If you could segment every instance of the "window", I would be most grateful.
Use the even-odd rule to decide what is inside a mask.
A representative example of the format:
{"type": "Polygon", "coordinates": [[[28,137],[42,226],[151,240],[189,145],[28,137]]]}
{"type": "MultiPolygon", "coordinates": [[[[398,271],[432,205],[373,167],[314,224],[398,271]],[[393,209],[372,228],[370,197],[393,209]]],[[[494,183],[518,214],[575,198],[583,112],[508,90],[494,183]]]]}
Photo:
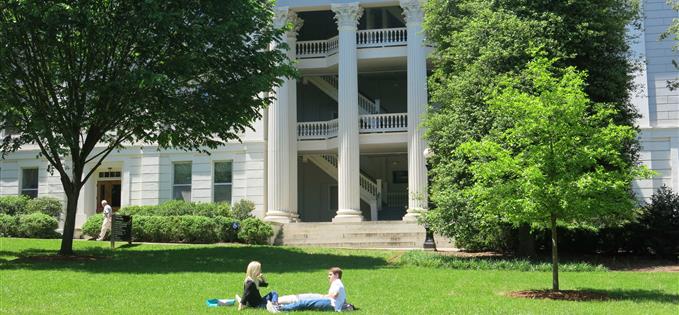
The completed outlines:
{"type": "Polygon", "coordinates": [[[191,201],[191,180],[192,164],[189,162],[182,163],[174,163],[173,190],[173,199],[180,200],[191,201]]]}
{"type": "Polygon", "coordinates": [[[231,203],[232,191],[232,162],[218,162],[214,164],[214,175],[213,202],[221,202],[225,201],[231,203]]]}
{"type": "Polygon", "coordinates": [[[27,196],[31,198],[36,198],[38,195],[38,168],[28,168],[26,169],[22,169],[21,190],[21,194],[27,196]]]}

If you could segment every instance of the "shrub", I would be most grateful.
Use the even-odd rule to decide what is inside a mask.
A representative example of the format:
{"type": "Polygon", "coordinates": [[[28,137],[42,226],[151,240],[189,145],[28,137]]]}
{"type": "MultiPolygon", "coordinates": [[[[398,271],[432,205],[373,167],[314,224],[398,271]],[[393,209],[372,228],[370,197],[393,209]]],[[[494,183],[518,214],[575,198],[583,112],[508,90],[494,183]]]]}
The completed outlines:
{"type": "Polygon", "coordinates": [[[53,238],[58,237],[58,233],[55,232],[58,226],[58,221],[53,217],[43,213],[32,213],[19,216],[18,223],[18,233],[20,237],[39,238],[53,238]]]}
{"type": "Polygon", "coordinates": [[[226,217],[215,217],[216,230],[219,240],[226,242],[236,242],[238,239],[238,232],[240,229],[240,221],[234,218],[226,217]]]}
{"type": "Polygon", "coordinates": [[[169,216],[176,215],[174,216],[183,215],[192,215],[195,207],[195,203],[185,201],[181,200],[171,200],[163,203],[158,207],[158,213],[155,213],[155,215],[165,215],[169,216]]]}
{"type": "Polygon", "coordinates": [[[266,244],[269,242],[269,238],[273,235],[273,229],[269,224],[264,222],[257,218],[251,217],[242,221],[241,227],[238,233],[238,237],[246,243],[251,244],[266,244]]]}
{"type": "Polygon", "coordinates": [[[197,203],[193,204],[193,208],[192,215],[198,216],[215,217],[231,217],[231,208],[229,203],[223,202],[217,203],[197,203]]]}
{"type": "Polygon", "coordinates": [[[652,254],[669,257],[675,257],[679,252],[679,194],[673,193],[671,189],[663,185],[651,198],[651,203],[645,207],[646,212],[639,221],[641,234],[637,235],[637,238],[644,240],[646,249],[652,254]]]}
{"type": "Polygon", "coordinates": [[[203,216],[180,216],[179,227],[182,237],[182,241],[192,243],[213,243],[219,240],[219,237],[217,231],[217,225],[213,219],[203,216]]]}
{"type": "Polygon", "coordinates": [[[158,206],[126,206],[118,211],[119,214],[124,215],[146,215],[144,216],[156,215],[158,212],[158,206]]]}
{"type": "Polygon", "coordinates": [[[60,200],[56,198],[50,197],[38,197],[40,198],[29,199],[26,205],[26,213],[43,213],[49,215],[58,219],[63,211],[63,206],[60,200]]]}
{"type": "Polygon", "coordinates": [[[255,210],[255,205],[253,201],[242,199],[232,205],[232,213],[235,218],[241,221],[252,217],[251,212],[255,210]]]}
{"type": "Polygon", "coordinates": [[[17,217],[9,215],[0,212],[0,237],[7,237],[18,236],[17,223],[17,217]]]}
{"type": "Polygon", "coordinates": [[[82,233],[91,237],[98,237],[99,234],[101,230],[101,226],[103,221],[103,214],[96,214],[94,215],[89,217],[83,225],[81,229],[82,229],[82,233]]]}
{"type": "Polygon", "coordinates": [[[176,216],[137,216],[133,218],[133,239],[139,241],[162,242],[179,242],[183,240],[182,230],[179,223],[182,217],[176,216]]]}
{"type": "Polygon", "coordinates": [[[13,196],[6,196],[0,197],[0,213],[11,215],[21,214],[26,212],[26,206],[29,199],[27,196],[19,195],[15,195],[13,196]]]}

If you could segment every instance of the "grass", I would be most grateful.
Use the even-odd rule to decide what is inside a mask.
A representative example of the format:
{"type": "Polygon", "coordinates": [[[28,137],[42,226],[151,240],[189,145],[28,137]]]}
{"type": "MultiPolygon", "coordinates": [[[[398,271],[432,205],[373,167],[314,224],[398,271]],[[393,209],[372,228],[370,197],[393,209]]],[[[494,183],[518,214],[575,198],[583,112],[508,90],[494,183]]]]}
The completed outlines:
{"type": "MultiPolygon", "coordinates": [[[[282,294],[327,291],[326,267],[337,265],[346,270],[343,280],[347,288],[348,300],[361,308],[356,314],[644,314],[676,314],[679,309],[679,277],[678,273],[622,272],[609,271],[593,266],[580,265],[578,272],[563,272],[560,277],[563,290],[585,289],[608,293],[613,299],[599,302],[575,302],[521,299],[504,296],[509,291],[547,289],[551,284],[551,273],[542,271],[503,270],[514,269],[542,270],[542,267],[530,267],[532,262],[496,262],[496,267],[452,269],[456,264],[433,266],[413,266],[408,253],[399,258],[395,252],[381,251],[318,249],[300,249],[284,247],[203,245],[139,245],[116,249],[114,254],[105,243],[77,241],[73,244],[80,254],[98,257],[92,261],[35,261],[16,258],[55,253],[59,246],[59,240],[36,240],[0,238],[0,314],[214,314],[237,313],[234,307],[206,308],[204,299],[230,297],[241,291],[245,267],[250,260],[260,260],[272,288],[282,294]]],[[[266,314],[265,310],[251,310],[244,314],[266,314]]]]}

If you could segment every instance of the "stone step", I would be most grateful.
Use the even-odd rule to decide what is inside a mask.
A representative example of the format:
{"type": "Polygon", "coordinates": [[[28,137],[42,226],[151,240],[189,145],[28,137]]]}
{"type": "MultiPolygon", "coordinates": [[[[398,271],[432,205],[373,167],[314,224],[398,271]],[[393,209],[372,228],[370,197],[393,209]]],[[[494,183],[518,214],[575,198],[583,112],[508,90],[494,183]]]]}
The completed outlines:
{"type": "Polygon", "coordinates": [[[321,235],[314,233],[293,233],[283,232],[283,237],[286,239],[297,239],[301,238],[310,239],[326,239],[330,238],[353,239],[357,238],[366,239],[383,239],[387,238],[391,239],[396,238],[404,239],[409,238],[416,239],[425,237],[425,233],[375,233],[371,232],[353,233],[346,233],[328,234],[328,233],[321,235]]]}

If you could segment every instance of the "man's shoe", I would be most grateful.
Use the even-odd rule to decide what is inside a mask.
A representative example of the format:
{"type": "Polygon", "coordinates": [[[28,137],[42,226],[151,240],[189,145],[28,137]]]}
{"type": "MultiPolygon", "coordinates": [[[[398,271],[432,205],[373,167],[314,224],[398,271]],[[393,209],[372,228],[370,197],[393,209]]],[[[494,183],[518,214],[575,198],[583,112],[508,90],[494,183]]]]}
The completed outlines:
{"type": "Polygon", "coordinates": [[[266,309],[271,313],[280,313],[280,311],[271,301],[267,301],[266,309]]]}

